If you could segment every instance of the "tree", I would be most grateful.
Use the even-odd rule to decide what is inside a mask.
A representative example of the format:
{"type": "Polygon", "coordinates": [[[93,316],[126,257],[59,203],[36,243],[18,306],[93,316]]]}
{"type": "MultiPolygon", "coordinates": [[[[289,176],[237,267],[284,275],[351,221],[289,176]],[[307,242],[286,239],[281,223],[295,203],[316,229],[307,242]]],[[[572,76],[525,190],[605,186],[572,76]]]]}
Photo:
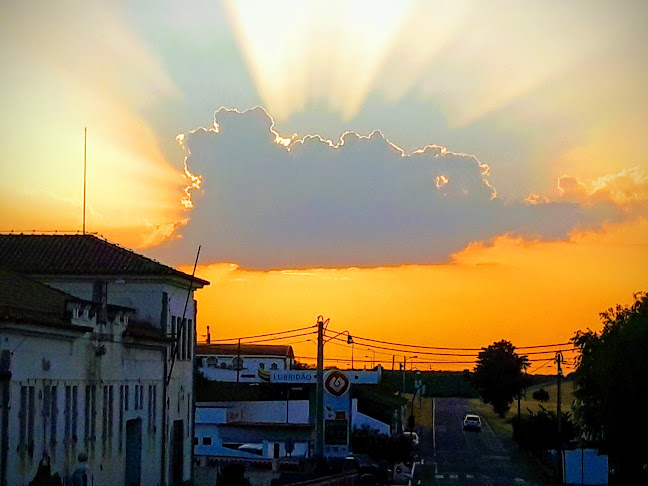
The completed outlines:
{"type": "Polygon", "coordinates": [[[576,362],[576,370],[574,379],[576,403],[574,410],[576,420],[582,427],[587,439],[600,442],[609,454],[611,464],[617,472],[617,479],[620,484],[638,484],[647,478],[644,469],[648,463],[648,442],[642,439],[637,441],[637,433],[648,408],[648,294],[642,292],[634,295],[634,303],[629,306],[618,305],[600,314],[604,328],[598,333],[589,330],[577,332],[572,340],[580,352],[576,362]]]}
{"type": "Polygon", "coordinates": [[[547,402],[548,401],[550,397],[549,392],[544,388],[542,387],[535,391],[534,391],[532,395],[533,399],[543,402],[547,402]]]}
{"type": "Polygon", "coordinates": [[[492,405],[494,410],[500,417],[504,418],[513,400],[529,383],[528,377],[524,372],[529,363],[527,357],[518,355],[513,344],[504,339],[485,348],[479,353],[472,379],[484,402],[492,405]]]}

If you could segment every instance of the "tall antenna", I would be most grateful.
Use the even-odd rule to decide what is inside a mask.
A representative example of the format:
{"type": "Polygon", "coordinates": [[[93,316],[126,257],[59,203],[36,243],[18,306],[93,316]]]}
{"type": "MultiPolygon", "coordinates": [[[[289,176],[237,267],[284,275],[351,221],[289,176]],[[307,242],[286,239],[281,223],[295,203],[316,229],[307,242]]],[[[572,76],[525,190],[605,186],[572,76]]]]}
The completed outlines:
{"type": "Polygon", "coordinates": [[[82,232],[84,236],[86,232],[86,158],[87,136],[87,126],[84,126],[84,167],[83,190],[83,225],[82,232]]]}

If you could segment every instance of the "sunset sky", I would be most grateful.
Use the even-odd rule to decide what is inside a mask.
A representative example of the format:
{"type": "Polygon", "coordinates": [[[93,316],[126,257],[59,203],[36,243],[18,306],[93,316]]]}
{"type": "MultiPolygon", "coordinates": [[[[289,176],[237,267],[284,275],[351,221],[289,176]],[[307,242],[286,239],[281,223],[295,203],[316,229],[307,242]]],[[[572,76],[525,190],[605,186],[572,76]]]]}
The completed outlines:
{"type": "MultiPolygon", "coordinates": [[[[84,125],[88,127],[87,230],[189,272],[201,244],[199,275],[213,284],[198,293],[201,338],[209,325],[214,340],[314,326],[318,314],[330,319],[330,330],[383,341],[438,347],[479,348],[504,338],[521,347],[567,342],[577,329],[600,329],[598,313],[618,303],[629,304],[635,291],[648,290],[648,65],[648,7],[644,2],[554,1],[211,1],[12,2],[0,13],[0,61],[3,67],[0,160],[0,231],[79,231],[82,225],[84,125]]],[[[465,369],[473,358],[370,348],[359,339],[353,347],[334,340],[326,345],[326,357],[362,361],[402,362],[404,355],[415,369],[465,369]]],[[[293,343],[298,357],[315,357],[314,334],[272,343],[293,343]]],[[[551,370],[550,354],[533,356],[532,369],[551,370]]]]}

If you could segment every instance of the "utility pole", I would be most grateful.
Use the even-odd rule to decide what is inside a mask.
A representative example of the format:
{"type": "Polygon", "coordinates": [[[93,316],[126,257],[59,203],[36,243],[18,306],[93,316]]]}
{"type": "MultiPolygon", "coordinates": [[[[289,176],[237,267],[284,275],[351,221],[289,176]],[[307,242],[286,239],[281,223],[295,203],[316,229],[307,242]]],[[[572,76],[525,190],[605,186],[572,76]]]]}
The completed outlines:
{"type": "Polygon", "coordinates": [[[237,358],[237,384],[240,383],[240,379],[241,359],[241,341],[239,337],[238,341],[237,358]]]}
{"type": "Polygon", "coordinates": [[[557,364],[557,421],[558,443],[558,472],[561,483],[563,479],[562,469],[563,467],[562,448],[561,419],[561,388],[562,366],[563,357],[561,353],[557,351],[555,360],[557,364]]]}
{"type": "Polygon", "coordinates": [[[86,169],[87,165],[86,163],[87,157],[86,159],[87,139],[87,125],[84,128],[84,163],[83,186],[83,213],[82,230],[82,234],[85,235],[86,231],[86,169]]]}
{"type": "Polygon", "coordinates": [[[316,428],[315,457],[319,459],[323,458],[324,448],[324,424],[323,401],[323,353],[324,341],[323,337],[324,329],[324,318],[320,314],[317,318],[318,337],[317,340],[317,360],[316,383],[316,428]]]}

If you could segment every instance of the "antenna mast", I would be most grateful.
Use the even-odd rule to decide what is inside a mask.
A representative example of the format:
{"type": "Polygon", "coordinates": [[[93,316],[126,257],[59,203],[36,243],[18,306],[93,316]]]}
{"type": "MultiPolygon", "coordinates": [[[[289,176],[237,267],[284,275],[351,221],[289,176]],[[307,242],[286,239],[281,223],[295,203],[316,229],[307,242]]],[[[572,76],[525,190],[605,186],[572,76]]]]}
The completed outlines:
{"type": "Polygon", "coordinates": [[[82,232],[84,236],[86,232],[86,158],[87,136],[87,126],[84,126],[84,166],[83,189],[83,225],[82,232]]]}

